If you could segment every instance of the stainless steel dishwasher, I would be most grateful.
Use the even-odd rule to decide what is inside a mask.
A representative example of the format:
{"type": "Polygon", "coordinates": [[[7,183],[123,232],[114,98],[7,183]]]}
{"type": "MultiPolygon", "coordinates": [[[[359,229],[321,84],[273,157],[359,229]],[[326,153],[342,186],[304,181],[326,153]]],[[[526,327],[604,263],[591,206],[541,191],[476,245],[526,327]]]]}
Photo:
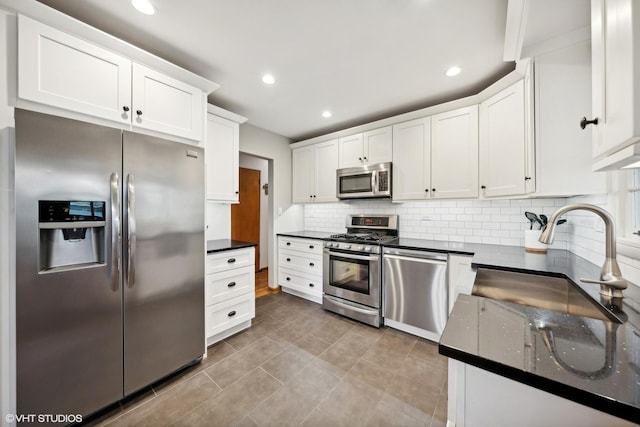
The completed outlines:
{"type": "Polygon", "coordinates": [[[448,316],[448,288],[446,275],[447,271],[447,254],[423,251],[389,248],[384,248],[382,272],[383,280],[383,315],[385,319],[385,324],[431,340],[438,341],[444,329],[448,316]]]}

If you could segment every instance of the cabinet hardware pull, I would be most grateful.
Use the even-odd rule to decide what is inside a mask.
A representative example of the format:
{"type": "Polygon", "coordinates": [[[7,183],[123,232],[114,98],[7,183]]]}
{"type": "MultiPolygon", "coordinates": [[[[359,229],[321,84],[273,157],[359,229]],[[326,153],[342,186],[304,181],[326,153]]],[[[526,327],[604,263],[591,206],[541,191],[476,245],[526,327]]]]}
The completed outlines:
{"type": "Polygon", "coordinates": [[[311,287],[314,287],[315,285],[313,283],[309,283],[310,288],[311,287]]]}
{"type": "Polygon", "coordinates": [[[286,277],[286,281],[290,281],[292,279],[290,277],[286,277]]]}
{"type": "Polygon", "coordinates": [[[127,106],[123,106],[123,111],[125,112],[127,112],[131,109],[127,106]]]}
{"type": "Polygon", "coordinates": [[[236,315],[236,311],[232,311],[228,313],[228,317],[232,317],[236,315]]]}
{"type": "Polygon", "coordinates": [[[425,192],[429,192],[429,189],[425,189],[425,192]]]}
{"type": "Polygon", "coordinates": [[[361,161],[363,160],[362,157],[359,157],[358,160],[361,161]]]}
{"type": "Polygon", "coordinates": [[[136,113],[139,117],[140,116],[143,114],[141,110],[137,110],[136,113]]]}
{"type": "Polygon", "coordinates": [[[289,262],[292,260],[290,258],[286,258],[286,261],[289,262]]]}
{"type": "Polygon", "coordinates": [[[434,188],[433,187],[431,191],[433,192],[436,192],[436,189],[434,188]]]}
{"type": "Polygon", "coordinates": [[[308,264],[312,267],[316,264],[313,263],[311,262],[308,264]]]}
{"type": "Polygon", "coordinates": [[[286,245],[289,246],[291,245],[291,242],[286,242],[286,245]]]}
{"type": "Polygon", "coordinates": [[[231,258],[226,261],[229,263],[235,263],[236,261],[236,259],[235,258],[231,258]]]}
{"type": "Polygon", "coordinates": [[[591,124],[596,125],[598,125],[598,121],[599,121],[597,117],[591,120],[587,120],[586,117],[583,117],[580,122],[580,126],[583,130],[585,129],[587,125],[591,124]]]}
{"type": "Polygon", "coordinates": [[[525,177],[525,181],[531,180],[533,178],[529,177],[525,177]]]}
{"type": "Polygon", "coordinates": [[[310,244],[309,249],[314,249],[314,247],[315,246],[311,245],[310,244]]]}
{"type": "Polygon", "coordinates": [[[236,282],[231,282],[226,285],[230,288],[236,286],[236,282]]]}
{"type": "Polygon", "coordinates": [[[486,186],[485,185],[481,185],[481,189],[485,190],[486,188],[486,186]]]}
{"type": "Polygon", "coordinates": [[[365,160],[363,161],[367,161],[367,157],[362,158],[365,160]]]}
{"type": "Polygon", "coordinates": [[[239,195],[239,191],[235,191],[236,196],[238,193],[239,195]]]}

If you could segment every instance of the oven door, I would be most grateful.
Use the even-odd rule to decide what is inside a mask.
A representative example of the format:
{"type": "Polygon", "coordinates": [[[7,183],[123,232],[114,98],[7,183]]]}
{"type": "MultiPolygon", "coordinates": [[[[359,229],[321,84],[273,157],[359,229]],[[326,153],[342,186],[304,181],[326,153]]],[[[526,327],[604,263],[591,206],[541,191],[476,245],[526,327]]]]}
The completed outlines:
{"type": "Polygon", "coordinates": [[[380,256],[376,254],[362,254],[325,248],[323,264],[323,291],[327,294],[371,307],[380,308],[381,304],[380,281],[380,256]]]}

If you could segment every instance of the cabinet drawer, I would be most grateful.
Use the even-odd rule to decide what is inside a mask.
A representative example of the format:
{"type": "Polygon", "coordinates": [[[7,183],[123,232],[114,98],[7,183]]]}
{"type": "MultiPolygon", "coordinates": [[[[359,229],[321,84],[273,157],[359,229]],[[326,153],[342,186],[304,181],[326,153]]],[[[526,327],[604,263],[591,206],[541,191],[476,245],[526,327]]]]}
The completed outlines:
{"type": "Polygon", "coordinates": [[[245,267],[254,264],[254,248],[245,248],[241,249],[218,252],[206,256],[206,274],[210,274],[229,269],[245,267]]]}
{"type": "Polygon", "coordinates": [[[299,291],[318,295],[322,295],[322,276],[305,275],[290,269],[282,268],[279,271],[279,284],[284,287],[295,289],[299,291]]]}
{"type": "Polygon", "coordinates": [[[205,285],[205,305],[208,306],[236,297],[249,293],[253,293],[255,286],[255,276],[252,266],[238,268],[207,275],[205,285]]]}
{"type": "Polygon", "coordinates": [[[297,270],[309,274],[321,276],[322,272],[322,255],[309,255],[291,251],[281,250],[279,257],[279,265],[284,268],[297,270]]]}
{"type": "Polygon", "coordinates": [[[211,337],[236,325],[251,319],[255,316],[255,300],[252,294],[248,294],[217,304],[210,306],[205,309],[206,325],[206,336],[211,337]]]}
{"type": "Polygon", "coordinates": [[[279,248],[289,250],[298,251],[309,254],[321,255],[322,253],[323,242],[320,240],[306,239],[302,239],[283,237],[279,237],[279,248]]]}

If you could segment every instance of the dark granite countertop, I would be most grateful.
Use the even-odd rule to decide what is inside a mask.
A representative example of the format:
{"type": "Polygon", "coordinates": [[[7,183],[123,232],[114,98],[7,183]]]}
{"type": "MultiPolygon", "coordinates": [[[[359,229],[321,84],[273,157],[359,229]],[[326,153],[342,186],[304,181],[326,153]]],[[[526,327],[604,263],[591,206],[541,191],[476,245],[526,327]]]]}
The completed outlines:
{"type": "MultiPolygon", "coordinates": [[[[633,422],[640,423],[640,315],[636,310],[640,301],[640,288],[630,284],[625,293],[622,309],[616,312],[622,323],[592,319],[469,295],[458,296],[440,341],[439,349],[441,354],[452,358],[633,422]]],[[[546,254],[528,253],[523,248],[482,245],[482,249],[475,253],[471,263],[474,268],[488,268],[568,278],[599,304],[599,285],[580,283],[580,278],[598,278],[601,268],[570,252],[561,250],[549,250],[546,254]]]]}
{"type": "Polygon", "coordinates": [[[220,239],[216,240],[207,240],[207,253],[211,253],[229,250],[238,249],[257,246],[257,243],[246,242],[237,240],[225,239],[220,239]]]}
{"type": "Polygon", "coordinates": [[[294,231],[290,232],[282,232],[278,233],[279,236],[296,237],[301,238],[316,239],[321,240],[328,239],[332,234],[336,234],[339,232],[331,232],[309,231],[294,231]]]}

